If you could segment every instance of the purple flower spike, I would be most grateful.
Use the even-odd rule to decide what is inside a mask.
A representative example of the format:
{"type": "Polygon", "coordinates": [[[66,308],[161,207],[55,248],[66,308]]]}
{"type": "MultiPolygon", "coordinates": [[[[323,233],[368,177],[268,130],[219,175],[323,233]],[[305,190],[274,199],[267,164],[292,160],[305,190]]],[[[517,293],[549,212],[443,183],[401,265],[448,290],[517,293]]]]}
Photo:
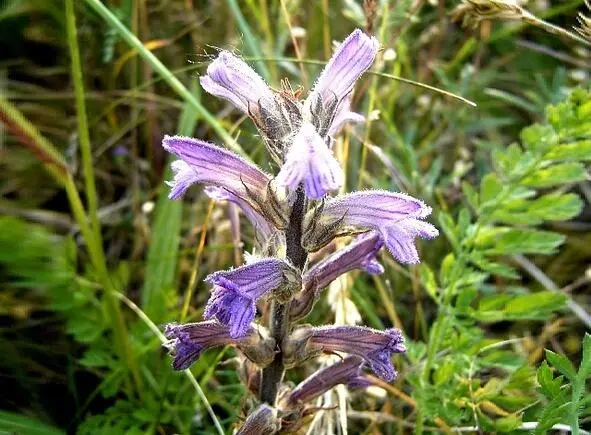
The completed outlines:
{"type": "Polygon", "coordinates": [[[344,181],[344,175],[339,163],[335,158],[333,153],[311,123],[305,122],[294,138],[293,142],[286,155],[284,163],[276,179],[277,184],[295,190],[300,183],[304,184],[306,195],[313,199],[319,199],[330,191],[340,188],[344,181]]]}
{"type": "Polygon", "coordinates": [[[230,327],[230,336],[235,339],[247,334],[248,329],[256,314],[256,303],[258,299],[283,285],[287,285],[295,281],[295,276],[292,268],[283,260],[276,258],[267,258],[227,271],[218,271],[206,277],[205,281],[213,285],[212,293],[204,312],[204,317],[208,319],[215,318],[221,323],[230,327]]]}
{"type": "Polygon", "coordinates": [[[210,348],[229,344],[246,343],[256,340],[257,334],[252,328],[245,329],[245,334],[240,340],[236,340],[229,336],[229,328],[214,321],[204,321],[206,322],[190,323],[181,325],[175,324],[170,324],[165,327],[165,336],[171,340],[168,345],[174,357],[173,366],[174,370],[184,370],[191,366],[199,357],[203,351],[210,348]]]}
{"type": "Polygon", "coordinates": [[[209,186],[204,189],[204,192],[212,199],[219,201],[226,201],[235,204],[239,207],[250,222],[263,237],[263,240],[267,240],[272,236],[275,231],[272,225],[256,210],[245,200],[223,188],[213,186],[209,186]]]}
{"type": "Polygon", "coordinates": [[[200,77],[200,82],[203,88],[209,93],[217,97],[222,98],[227,100],[244,113],[249,114],[249,105],[261,105],[264,107],[269,107],[274,104],[274,96],[272,91],[261,77],[249,66],[244,61],[227,51],[221,51],[216,59],[208,66],[206,75],[200,77]]]}
{"type": "Polygon", "coordinates": [[[328,391],[337,385],[341,384],[345,384],[353,388],[365,388],[372,384],[360,373],[363,362],[361,358],[354,356],[350,356],[336,363],[317,371],[295,387],[290,393],[287,398],[287,403],[292,406],[298,403],[303,403],[311,401],[328,391]]]}
{"type": "Polygon", "coordinates": [[[405,194],[373,190],[371,191],[355,192],[331,199],[326,202],[323,210],[321,219],[325,218],[330,222],[340,221],[341,225],[364,229],[370,229],[378,231],[381,235],[386,246],[393,256],[402,263],[417,264],[420,260],[414,241],[415,237],[432,238],[438,236],[438,230],[432,225],[422,220],[431,213],[431,208],[421,201],[405,194]]]}
{"type": "Polygon", "coordinates": [[[173,162],[172,168],[175,173],[173,181],[168,183],[171,187],[170,199],[180,198],[192,183],[201,183],[221,187],[242,198],[249,198],[251,193],[259,194],[264,197],[270,177],[253,164],[248,162],[234,153],[204,141],[192,138],[180,136],[165,136],[163,140],[164,149],[179,157],[182,160],[173,162]]]}
{"type": "Polygon", "coordinates": [[[363,73],[369,69],[373,63],[379,49],[379,42],[375,37],[367,35],[357,28],[341,43],[320,75],[312,91],[306,101],[305,106],[313,113],[318,113],[318,107],[331,108],[332,127],[328,129],[331,135],[336,135],[347,121],[359,122],[364,118],[360,115],[349,112],[351,95],[355,83],[363,73]]]}
{"type": "Polygon", "coordinates": [[[361,326],[326,326],[311,329],[309,341],[313,347],[319,347],[324,351],[343,352],[363,358],[375,374],[386,381],[390,382],[394,380],[397,374],[390,360],[392,354],[405,352],[404,340],[399,329],[394,328],[383,331],[361,326]]]}

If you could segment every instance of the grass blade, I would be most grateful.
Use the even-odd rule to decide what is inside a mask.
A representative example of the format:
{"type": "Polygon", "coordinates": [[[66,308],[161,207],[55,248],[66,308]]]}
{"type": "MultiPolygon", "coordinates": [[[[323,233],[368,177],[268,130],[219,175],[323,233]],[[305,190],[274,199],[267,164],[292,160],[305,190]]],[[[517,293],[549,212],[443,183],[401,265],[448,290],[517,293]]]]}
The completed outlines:
{"type": "MultiPolygon", "coordinates": [[[[182,210],[182,201],[171,201],[168,197],[168,189],[163,185],[157,201],[152,236],[152,242],[148,250],[143,289],[141,297],[142,307],[148,316],[157,324],[165,320],[167,310],[168,292],[173,289],[178,257],[178,248],[180,237],[182,210]]],[[[179,122],[178,133],[182,135],[191,135],[198,120],[198,113],[192,105],[186,104],[179,122]]],[[[165,179],[170,179],[172,175],[169,165],[165,174],[165,179]]]]}
{"type": "Polygon", "coordinates": [[[240,154],[245,155],[245,153],[236,141],[228,133],[218,121],[215,116],[205,109],[195,97],[165,65],[151,52],[142,43],[100,0],[86,0],[86,3],[106,21],[131,47],[135,48],[140,56],[151,65],[154,70],[180,97],[194,108],[203,120],[207,122],[212,128],[221,138],[227,147],[240,154]]]}
{"type": "Polygon", "coordinates": [[[67,36],[68,43],[71,61],[71,71],[74,84],[77,119],[79,140],[80,144],[85,184],[85,191],[87,199],[88,214],[90,219],[94,236],[101,245],[102,239],[98,214],[98,203],[91,148],[87,117],[83,76],[77,37],[76,20],[73,0],[66,0],[65,5],[67,36]]]}
{"type": "MultiPolygon", "coordinates": [[[[260,59],[263,57],[260,48],[260,43],[255,38],[251,31],[249,26],[244,17],[236,0],[227,0],[227,3],[235,20],[236,20],[238,26],[244,37],[245,43],[251,55],[260,59]]],[[[263,60],[258,60],[256,63],[257,68],[263,77],[267,80],[270,78],[268,70],[263,60]]]]}
{"type": "MultiPolygon", "coordinates": [[[[116,296],[121,300],[133,311],[138,315],[138,316],[160,340],[162,344],[166,344],[168,341],[159,329],[154,323],[136,304],[121,293],[116,293],[116,296]]],[[[190,369],[187,369],[183,371],[189,379],[203,403],[212,419],[217,430],[220,435],[224,435],[224,431],[214,411],[201,387],[190,369]]]]}

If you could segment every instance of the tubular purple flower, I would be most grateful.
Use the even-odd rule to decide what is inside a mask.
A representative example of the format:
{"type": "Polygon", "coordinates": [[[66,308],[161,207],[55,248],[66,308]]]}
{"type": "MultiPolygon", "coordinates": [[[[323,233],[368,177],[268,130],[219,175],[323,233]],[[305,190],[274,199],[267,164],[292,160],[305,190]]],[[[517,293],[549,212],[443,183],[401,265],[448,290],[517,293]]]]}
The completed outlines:
{"type": "Polygon", "coordinates": [[[235,339],[247,334],[248,329],[256,314],[256,303],[258,299],[284,286],[294,288],[297,284],[297,277],[293,268],[283,260],[276,258],[265,258],[252,263],[227,271],[218,271],[206,277],[205,281],[213,285],[213,290],[204,312],[205,319],[215,318],[221,323],[230,327],[230,336],[235,339]]]}
{"type": "Polygon", "coordinates": [[[304,183],[304,188],[307,196],[313,199],[319,199],[330,191],[340,188],[344,181],[344,175],[339,163],[335,158],[333,153],[311,123],[305,122],[294,138],[293,142],[286,155],[284,163],[276,179],[277,184],[295,190],[300,183],[304,183]]]}
{"type": "Polygon", "coordinates": [[[320,75],[305,103],[305,107],[313,114],[318,112],[320,107],[333,109],[328,111],[334,127],[328,129],[333,135],[338,133],[347,120],[358,121],[364,119],[359,115],[350,112],[350,98],[355,83],[363,73],[369,69],[373,63],[379,49],[379,42],[375,37],[367,35],[357,28],[339,46],[320,75]]]}
{"type": "Polygon", "coordinates": [[[371,274],[381,274],[384,270],[382,265],[376,260],[376,256],[383,245],[381,238],[377,232],[368,232],[357,237],[352,243],[321,261],[317,263],[304,274],[303,279],[304,289],[311,287],[321,289],[329,285],[334,279],[343,274],[355,269],[361,269],[371,274]]]}
{"type": "Polygon", "coordinates": [[[370,67],[374,60],[379,47],[377,40],[364,34],[361,30],[357,29],[343,41],[328,63],[319,77],[313,89],[304,103],[303,120],[286,153],[283,165],[277,179],[278,184],[294,190],[303,182],[307,197],[318,200],[330,191],[339,189],[344,181],[344,174],[330,147],[332,138],[341,130],[345,123],[362,121],[364,117],[350,111],[351,98],[354,85],[358,78],[370,67]]]}
{"type": "Polygon", "coordinates": [[[365,121],[365,117],[359,113],[353,112],[350,109],[351,104],[352,94],[350,94],[346,97],[345,97],[337,109],[332,122],[328,131],[328,135],[332,137],[336,137],[341,131],[347,123],[361,123],[365,121]]]}
{"type": "Polygon", "coordinates": [[[272,91],[261,77],[248,65],[240,58],[227,51],[221,51],[215,60],[208,66],[206,75],[200,77],[200,82],[203,88],[209,93],[217,97],[222,98],[227,100],[244,113],[249,114],[249,105],[260,105],[267,108],[274,105],[274,95],[272,91]]]}
{"type": "Polygon", "coordinates": [[[390,360],[392,354],[405,352],[404,340],[399,329],[394,328],[383,331],[361,326],[325,326],[310,329],[310,337],[308,343],[314,348],[318,348],[323,351],[342,352],[363,358],[375,374],[386,381],[390,382],[394,380],[397,374],[390,360]]]}
{"type": "Polygon", "coordinates": [[[258,333],[252,328],[247,328],[244,335],[238,340],[231,337],[229,333],[229,328],[214,321],[204,321],[206,322],[190,323],[181,325],[175,324],[166,325],[164,334],[170,341],[167,346],[170,350],[172,355],[174,355],[173,366],[174,370],[184,370],[191,366],[199,357],[203,351],[210,348],[232,344],[254,344],[258,338],[258,333]]]}
{"type": "Polygon", "coordinates": [[[318,78],[310,95],[310,99],[317,95],[321,96],[324,102],[335,96],[339,101],[350,93],[359,77],[372,65],[379,49],[379,42],[375,37],[366,35],[362,30],[356,29],[341,43],[318,78]]]}
{"type": "Polygon", "coordinates": [[[354,356],[350,356],[338,362],[317,371],[295,387],[287,397],[286,401],[288,406],[292,406],[311,401],[328,391],[337,385],[341,384],[345,384],[353,388],[365,388],[372,384],[361,374],[361,368],[363,361],[360,357],[354,356]]]}
{"type": "Polygon", "coordinates": [[[219,201],[226,201],[237,205],[242,211],[249,221],[262,236],[264,241],[268,239],[274,234],[275,230],[272,224],[268,222],[265,218],[246,201],[240,197],[223,188],[212,186],[208,186],[203,190],[210,198],[219,201]]]}
{"type": "Polygon", "coordinates": [[[166,135],[163,140],[164,149],[180,158],[182,160],[173,162],[172,168],[175,173],[173,181],[168,183],[171,187],[170,199],[177,199],[181,197],[189,186],[195,183],[200,183],[224,188],[238,197],[247,198],[254,194],[264,197],[269,182],[270,176],[261,171],[257,166],[245,160],[239,156],[227,150],[201,140],[188,137],[166,135]]]}
{"type": "Polygon", "coordinates": [[[320,219],[332,223],[339,222],[340,226],[375,230],[379,232],[391,254],[402,263],[416,264],[420,261],[414,241],[415,237],[432,238],[438,236],[438,230],[432,225],[422,220],[431,213],[432,209],[423,202],[406,194],[375,190],[346,194],[326,201],[320,219]]]}
{"type": "Polygon", "coordinates": [[[291,306],[292,317],[298,319],[307,315],[312,308],[319,291],[327,286],[339,276],[355,269],[361,269],[370,274],[381,274],[384,270],[383,266],[375,259],[383,244],[381,237],[377,232],[372,231],[359,236],[347,246],[312,266],[302,277],[303,289],[294,299],[291,306]]]}

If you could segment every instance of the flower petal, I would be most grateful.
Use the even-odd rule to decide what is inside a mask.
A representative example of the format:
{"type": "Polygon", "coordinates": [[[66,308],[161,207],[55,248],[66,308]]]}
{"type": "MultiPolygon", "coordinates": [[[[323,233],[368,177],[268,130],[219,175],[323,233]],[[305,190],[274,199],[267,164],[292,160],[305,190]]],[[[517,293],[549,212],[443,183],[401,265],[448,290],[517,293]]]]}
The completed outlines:
{"type": "Polygon", "coordinates": [[[375,232],[370,232],[359,236],[351,243],[346,247],[327,257],[310,268],[303,277],[305,287],[312,285],[319,289],[326,287],[335,279],[339,276],[352,270],[359,268],[369,268],[373,272],[381,273],[375,265],[376,262],[375,257],[383,245],[380,236],[375,232]]]}
{"type": "Polygon", "coordinates": [[[208,66],[206,75],[200,77],[200,83],[207,92],[213,95],[227,100],[244,113],[248,114],[249,110],[249,106],[254,104],[266,106],[274,104],[274,96],[272,91],[261,77],[248,65],[243,60],[227,51],[221,51],[216,59],[208,66]]]}
{"type": "Polygon", "coordinates": [[[213,291],[205,309],[204,317],[208,319],[215,317],[221,323],[230,327],[230,337],[235,338],[242,336],[254,319],[256,312],[256,301],[261,297],[284,285],[289,285],[293,281],[297,281],[293,269],[283,260],[276,258],[267,258],[227,271],[218,271],[206,277],[205,281],[213,285],[213,291]]]}
{"type": "MultiPolygon", "coordinates": [[[[350,95],[357,80],[373,63],[379,48],[379,43],[375,37],[364,34],[360,29],[356,29],[339,46],[320,75],[306,101],[305,106],[310,114],[317,116],[322,113],[322,117],[327,117],[333,120],[329,131],[333,134],[338,133],[350,115],[350,95]]],[[[324,129],[325,120],[314,122],[324,129]]],[[[359,121],[358,117],[352,118],[359,121]]]]}
{"type": "Polygon", "coordinates": [[[260,259],[258,261],[247,264],[231,270],[214,272],[204,279],[208,283],[230,289],[234,289],[248,297],[257,298],[263,294],[280,286],[285,280],[286,273],[291,270],[290,266],[283,260],[278,258],[269,257],[260,259]]]}
{"type": "Polygon", "coordinates": [[[402,263],[409,264],[418,264],[420,260],[414,241],[415,237],[419,236],[423,238],[433,238],[438,236],[438,230],[432,225],[426,222],[416,219],[411,218],[393,224],[386,227],[385,231],[383,232],[386,245],[388,249],[396,259],[402,263]]]}
{"type": "Polygon", "coordinates": [[[249,198],[251,193],[255,193],[264,197],[270,177],[253,164],[231,152],[215,145],[194,138],[179,136],[165,136],[163,140],[164,149],[179,157],[183,162],[177,161],[173,163],[172,167],[175,172],[175,178],[168,184],[172,187],[170,195],[171,199],[178,199],[192,183],[208,184],[224,188],[243,199],[249,198]]]}
{"type": "Polygon", "coordinates": [[[287,153],[284,163],[276,179],[277,185],[289,187],[292,191],[296,189],[300,183],[304,183],[304,188],[307,196],[313,199],[319,199],[332,190],[339,189],[344,181],[344,174],[342,168],[325,142],[316,131],[313,125],[306,121],[294,138],[293,142],[287,153]]]}
{"type": "Polygon", "coordinates": [[[328,391],[337,385],[342,384],[352,385],[357,388],[368,387],[369,381],[359,373],[364,360],[355,356],[351,356],[317,371],[311,375],[292,390],[287,398],[287,402],[292,405],[311,401],[328,391]]]}
{"type": "Polygon", "coordinates": [[[352,94],[345,97],[339,106],[335,114],[328,132],[329,136],[335,137],[338,135],[347,123],[361,123],[365,121],[365,117],[363,115],[351,111],[351,100],[352,94]]]}
{"type": "Polygon", "coordinates": [[[391,363],[390,358],[393,353],[405,352],[404,340],[400,331],[395,328],[383,331],[361,326],[326,326],[324,327],[310,328],[310,342],[324,351],[342,352],[358,356],[365,359],[376,375],[387,381],[391,381],[395,378],[396,373],[391,363]]]}
{"type": "Polygon", "coordinates": [[[320,291],[341,275],[355,269],[361,269],[370,274],[381,274],[384,270],[382,265],[375,259],[383,244],[382,237],[376,232],[369,232],[359,236],[352,242],[344,248],[330,255],[307,270],[302,279],[303,283],[303,290],[297,294],[291,305],[291,313],[292,319],[300,319],[306,316],[311,311],[320,291]]]}
{"type": "Polygon", "coordinates": [[[177,160],[171,163],[171,168],[173,172],[174,176],[172,181],[167,181],[166,184],[170,186],[171,190],[169,194],[169,199],[175,200],[181,198],[189,187],[193,184],[199,181],[199,177],[195,171],[183,160],[177,160]]]}
{"type": "Polygon", "coordinates": [[[323,211],[323,215],[331,219],[341,219],[344,215],[347,225],[356,225],[369,228],[409,217],[421,217],[428,216],[432,210],[424,202],[407,194],[390,192],[381,190],[369,190],[350,193],[332,198],[326,202],[323,211]]]}
{"type": "Polygon", "coordinates": [[[167,346],[171,349],[171,353],[174,355],[173,368],[176,370],[183,370],[187,368],[195,362],[203,351],[212,347],[221,346],[228,344],[245,343],[252,342],[257,336],[253,329],[247,329],[242,336],[244,338],[238,341],[234,340],[230,336],[228,327],[213,321],[206,321],[204,322],[190,323],[181,325],[175,324],[166,325],[164,333],[167,338],[171,340],[167,346]]]}
{"type": "Polygon", "coordinates": [[[340,196],[326,201],[322,213],[321,219],[328,225],[339,221],[341,226],[375,230],[380,233],[386,246],[393,256],[403,263],[419,263],[419,257],[414,241],[415,237],[432,238],[438,235],[437,228],[422,220],[431,213],[431,208],[421,201],[405,194],[374,190],[370,191],[356,192],[340,196]]]}
{"type": "Polygon", "coordinates": [[[265,403],[261,403],[255,410],[250,413],[240,428],[235,433],[235,435],[271,435],[279,432],[281,426],[281,422],[277,414],[278,413],[277,409],[272,407],[265,403]]]}
{"type": "Polygon", "coordinates": [[[237,205],[242,211],[249,221],[255,228],[255,230],[263,236],[263,240],[268,240],[275,232],[272,224],[268,222],[265,218],[246,201],[234,194],[223,188],[212,186],[208,186],[204,190],[209,197],[217,201],[227,201],[237,205]]]}
{"type": "Polygon", "coordinates": [[[211,319],[216,318],[220,324],[230,327],[229,334],[231,338],[238,338],[244,336],[247,332],[256,314],[256,305],[253,299],[243,296],[236,290],[220,287],[215,287],[209,299],[204,311],[204,319],[211,319]]]}

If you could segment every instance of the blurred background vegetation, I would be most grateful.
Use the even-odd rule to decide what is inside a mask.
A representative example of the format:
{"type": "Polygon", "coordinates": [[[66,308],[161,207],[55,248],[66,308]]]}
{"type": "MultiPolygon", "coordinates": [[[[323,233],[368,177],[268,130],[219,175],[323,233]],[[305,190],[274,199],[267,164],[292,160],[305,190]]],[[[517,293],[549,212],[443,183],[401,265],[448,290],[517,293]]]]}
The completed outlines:
{"type": "MultiPolygon", "coordinates": [[[[197,187],[183,203],[166,200],[167,158],[160,145],[164,133],[191,135],[229,146],[269,169],[264,147],[250,122],[223,102],[202,93],[197,78],[220,47],[242,54],[275,88],[284,76],[307,89],[337,42],[358,26],[377,36],[383,47],[377,63],[356,88],[354,107],[368,118],[366,124],[350,128],[336,147],[347,174],[347,189],[374,187],[406,192],[424,199],[434,208],[435,222],[443,233],[436,242],[424,245],[422,266],[402,267],[383,255],[388,271],[378,278],[353,274],[315,308],[313,322],[354,321],[358,311],[363,323],[382,329],[391,325],[402,328],[409,341],[409,353],[395,360],[400,376],[394,384],[351,395],[349,433],[500,432],[548,431],[552,428],[588,429],[591,403],[585,381],[591,373],[591,340],[582,338],[590,327],[591,187],[585,162],[591,158],[590,45],[584,15],[577,34],[577,13],[590,14],[582,0],[531,0],[521,8],[479,0],[477,6],[441,0],[360,1],[356,0],[283,1],[265,0],[4,0],[0,7],[0,167],[2,174],[0,208],[0,392],[0,430],[16,433],[228,433],[243,416],[244,392],[228,349],[207,352],[188,373],[173,373],[158,331],[165,322],[198,320],[209,290],[200,281],[208,273],[241,262],[241,252],[254,244],[252,230],[244,226],[242,246],[230,229],[231,209],[208,200],[197,187]],[[404,82],[400,78],[429,85],[474,102],[476,106],[439,91],[404,82]],[[339,312],[339,300],[350,308],[339,312]]],[[[329,433],[330,426],[320,424],[311,433],[329,433]]],[[[296,369],[289,377],[296,382],[305,372],[296,369]]]]}

